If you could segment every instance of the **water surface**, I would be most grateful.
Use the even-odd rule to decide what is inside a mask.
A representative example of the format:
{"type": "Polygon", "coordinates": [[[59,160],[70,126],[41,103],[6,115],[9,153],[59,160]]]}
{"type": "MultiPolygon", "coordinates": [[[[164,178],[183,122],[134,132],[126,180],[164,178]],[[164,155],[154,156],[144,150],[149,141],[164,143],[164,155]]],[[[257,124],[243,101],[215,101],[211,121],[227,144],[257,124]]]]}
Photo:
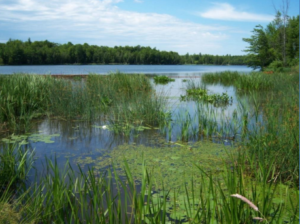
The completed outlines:
{"type": "Polygon", "coordinates": [[[73,75],[94,73],[101,74],[106,74],[118,71],[124,73],[131,73],[154,74],[183,75],[197,75],[202,74],[208,72],[218,72],[230,70],[230,71],[249,72],[253,70],[246,66],[236,66],[202,65],[38,65],[40,66],[35,65],[29,66],[0,66],[0,74],[26,73],[35,74],[73,74],[73,75]]]}

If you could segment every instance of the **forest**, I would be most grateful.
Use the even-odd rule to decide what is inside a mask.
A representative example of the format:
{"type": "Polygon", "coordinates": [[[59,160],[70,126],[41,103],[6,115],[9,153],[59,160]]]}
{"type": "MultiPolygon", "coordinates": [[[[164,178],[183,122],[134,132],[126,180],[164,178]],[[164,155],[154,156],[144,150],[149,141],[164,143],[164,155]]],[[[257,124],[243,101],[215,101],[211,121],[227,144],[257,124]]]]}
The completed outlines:
{"type": "Polygon", "coordinates": [[[82,44],[74,44],[70,42],[66,44],[58,44],[47,40],[43,41],[36,41],[32,42],[29,37],[28,41],[14,40],[10,40],[6,43],[0,43],[0,64],[7,65],[38,65],[69,64],[131,64],[164,65],[187,64],[206,64],[225,65],[229,64],[236,65],[241,65],[245,64],[245,56],[235,56],[227,55],[223,56],[204,54],[201,53],[192,55],[187,54],[182,56],[175,52],[160,51],[155,48],[136,46],[124,46],[126,47],[118,46],[113,47],[90,45],[86,43],[82,44]]]}

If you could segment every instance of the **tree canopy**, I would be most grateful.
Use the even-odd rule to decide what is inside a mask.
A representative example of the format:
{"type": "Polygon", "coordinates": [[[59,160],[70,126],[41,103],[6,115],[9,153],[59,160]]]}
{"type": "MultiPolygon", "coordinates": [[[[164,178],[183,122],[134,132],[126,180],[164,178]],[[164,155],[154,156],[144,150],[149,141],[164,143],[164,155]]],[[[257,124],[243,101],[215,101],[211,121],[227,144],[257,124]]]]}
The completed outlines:
{"type": "Polygon", "coordinates": [[[253,35],[249,38],[243,38],[243,40],[249,44],[245,52],[248,52],[247,58],[247,62],[248,66],[255,68],[259,67],[263,70],[267,66],[274,62],[283,66],[299,64],[299,15],[296,17],[290,17],[286,20],[287,15],[283,16],[280,12],[277,12],[275,19],[264,28],[260,25],[257,25],[253,30],[253,35]]]}
{"type": "Polygon", "coordinates": [[[160,51],[155,48],[136,46],[117,46],[113,47],[90,45],[86,43],[82,44],[74,44],[70,42],[63,44],[54,43],[47,40],[43,41],[36,41],[32,42],[29,37],[28,41],[23,42],[19,40],[10,40],[6,43],[0,43],[0,64],[9,65],[44,65],[67,64],[132,64],[163,65],[186,64],[206,64],[225,65],[229,64],[234,65],[241,65],[245,64],[245,56],[235,56],[227,55],[223,56],[204,54],[195,54],[191,55],[187,54],[182,56],[175,52],[171,51],[160,51]]]}

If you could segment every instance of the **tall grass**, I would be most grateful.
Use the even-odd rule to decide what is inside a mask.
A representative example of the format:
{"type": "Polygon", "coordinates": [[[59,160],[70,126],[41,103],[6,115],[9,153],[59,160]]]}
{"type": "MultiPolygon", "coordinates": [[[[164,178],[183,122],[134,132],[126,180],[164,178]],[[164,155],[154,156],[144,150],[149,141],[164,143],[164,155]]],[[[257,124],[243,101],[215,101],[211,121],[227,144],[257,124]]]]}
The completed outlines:
{"type": "Polygon", "coordinates": [[[8,191],[7,187],[11,190],[15,190],[20,187],[24,187],[27,179],[28,173],[33,165],[34,159],[34,152],[26,149],[20,146],[16,147],[15,145],[6,145],[0,148],[0,192],[8,191]]]}
{"type": "Polygon", "coordinates": [[[49,88],[51,79],[50,77],[46,77],[27,75],[14,75],[10,76],[9,75],[5,76],[0,76],[0,122],[2,123],[7,122],[15,128],[26,125],[33,118],[38,116],[46,110],[48,105],[49,99],[49,88]]]}
{"type": "Polygon", "coordinates": [[[143,75],[133,75],[117,73],[104,76],[92,74],[87,76],[86,81],[80,81],[63,79],[46,76],[17,74],[9,76],[1,76],[0,81],[1,85],[0,90],[0,123],[7,124],[14,130],[23,130],[29,127],[32,120],[38,117],[47,115],[53,117],[62,119],[83,120],[102,119],[105,115],[111,120],[122,120],[128,122],[133,122],[139,120],[144,123],[158,124],[164,104],[163,98],[155,94],[148,78],[143,75]]]}
{"type": "Polygon", "coordinates": [[[253,72],[255,73],[245,74],[241,74],[237,72],[233,72],[227,71],[228,72],[214,73],[204,74],[202,77],[202,81],[206,84],[218,83],[222,84],[226,86],[231,85],[236,86],[237,90],[241,90],[245,91],[250,90],[268,90],[273,88],[274,84],[272,80],[268,74],[253,72]]]}

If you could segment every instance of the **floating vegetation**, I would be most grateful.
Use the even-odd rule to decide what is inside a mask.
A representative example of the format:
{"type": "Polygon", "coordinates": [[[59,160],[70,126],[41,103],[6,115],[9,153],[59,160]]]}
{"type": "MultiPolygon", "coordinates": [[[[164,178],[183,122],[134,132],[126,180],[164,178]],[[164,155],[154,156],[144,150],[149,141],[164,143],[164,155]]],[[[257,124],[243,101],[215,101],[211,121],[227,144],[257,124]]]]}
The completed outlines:
{"type": "MultiPolygon", "coordinates": [[[[124,175],[122,168],[124,164],[124,160],[126,160],[134,178],[140,180],[143,174],[140,168],[143,158],[151,174],[155,176],[155,183],[159,188],[163,182],[173,188],[180,187],[184,183],[190,181],[193,176],[196,178],[199,173],[195,164],[213,172],[220,172],[224,166],[222,162],[226,157],[226,146],[208,142],[203,142],[191,144],[188,144],[180,142],[170,143],[170,146],[158,147],[149,147],[141,145],[130,145],[126,144],[118,146],[110,152],[105,154],[98,158],[85,157],[77,159],[77,162],[82,166],[89,164],[93,164],[93,167],[100,170],[109,166],[113,163],[116,169],[120,171],[119,175],[124,175]]],[[[227,150],[234,150],[231,148],[227,147],[227,150]]]]}
{"type": "Polygon", "coordinates": [[[163,75],[164,76],[154,76],[154,79],[153,77],[155,84],[166,84],[170,82],[174,82],[176,80],[174,79],[173,79],[163,75]]]}
{"type": "Polygon", "coordinates": [[[118,124],[113,124],[100,126],[96,125],[92,125],[92,127],[105,130],[111,131],[115,133],[116,134],[122,134],[126,136],[128,136],[133,132],[141,132],[145,130],[150,130],[154,128],[152,128],[140,125],[136,125],[128,123],[116,123],[118,124]]]}
{"type": "Polygon", "coordinates": [[[46,135],[44,134],[34,134],[16,135],[12,134],[12,135],[6,138],[2,138],[1,141],[5,143],[13,144],[26,145],[30,143],[31,142],[35,143],[38,142],[49,143],[53,143],[55,142],[51,139],[54,137],[57,137],[61,135],[59,134],[46,135]]]}
{"type": "Polygon", "coordinates": [[[208,94],[206,89],[196,88],[192,88],[194,89],[187,89],[186,91],[186,95],[181,95],[180,98],[181,101],[195,100],[196,101],[202,101],[206,102],[211,103],[215,106],[225,106],[229,104],[232,104],[233,98],[228,96],[228,94],[227,93],[217,94],[208,94]]]}

